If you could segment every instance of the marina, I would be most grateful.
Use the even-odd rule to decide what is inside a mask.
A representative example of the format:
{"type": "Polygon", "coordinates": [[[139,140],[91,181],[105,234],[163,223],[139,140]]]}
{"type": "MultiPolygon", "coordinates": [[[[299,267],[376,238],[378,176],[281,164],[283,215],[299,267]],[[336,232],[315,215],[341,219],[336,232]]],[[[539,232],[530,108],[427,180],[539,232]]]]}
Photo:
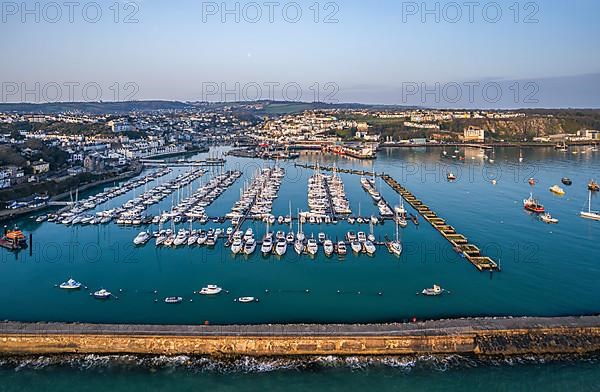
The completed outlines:
{"type": "MultiPolygon", "coordinates": [[[[552,275],[561,264],[554,261],[546,272],[540,272],[529,258],[546,261],[557,250],[549,243],[533,254],[531,242],[497,243],[498,238],[510,238],[515,225],[525,226],[539,238],[553,237],[582,227],[596,228],[591,220],[579,218],[579,211],[592,211],[597,202],[586,188],[592,173],[561,169],[559,174],[536,173],[534,186],[528,185],[529,172],[519,184],[498,178],[496,186],[482,180],[471,186],[456,168],[457,182],[446,182],[446,169],[441,170],[441,182],[423,183],[402,175],[394,166],[412,152],[399,149],[389,160],[383,151],[373,165],[337,159],[322,159],[316,168],[313,156],[293,162],[256,162],[252,159],[229,157],[223,168],[195,169],[173,166],[170,173],[144,184],[137,181],[156,172],[151,168],[132,181],[135,187],[79,215],[91,215],[122,206],[162,185],[166,196],[144,210],[141,224],[59,224],[35,217],[15,222],[26,238],[31,232],[34,240],[28,251],[0,253],[11,270],[5,270],[5,284],[27,281],[30,292],[49,306],[24,309],[8,304],[5,313],[12,319],[28,320],[41,318],[62,321],[74,320],[73,315],[51,304],[61,304],[78,309],[78,319],[95,322],[138,321],[181,323],[262,323],[276,321],[362,322],[463,316],[466,309],[488,315],[517,315],[521,312],[509,290],[524,278],[538,287],[537,274],[552,275]],[[348,215],[327,210],[320,223],[310,221],[309,192],[312,177],[314,201],[344,206],[347,199],[348,215]],[[537,214],[529,215],[520,202],[531,190],[560,223],[548,225],[537,214]],[[541,192],[560,181],[567,173],[572,182],[567,195],[561,199],[541,192]],[[59,289],[37,281],[35,270],[58,285],[71,279],[82,284],[78,290],[59,289]],[[501,213],[488,222],[490,215],[477,215],[491,199],[493,203],[505,203],[501,213]],[[414,295],[437,286],[453,294],[436,296],[414,295]],[[511,274],[474,274],[470,269],[471,263],[483,271],[500,269],[511,274]],[[382,217],[377,201],[380,196],[392,211],[392,216],[382,217]],[[170,186],[192,174],[197,177],[179,188],[170,186]],[[463,209],[466,190],[479,196],[468,196],[473,208],[463,209]],[[233,300],[252,296],[260,302],[241,303],[233,300]],[[212,286],[222,289],[218,294],[198,294],[201,288],[210,293],[212,286]],[[492,285],[496,287],[490,296],[478,296],[492,285]],[[495,227],[491,232],[479,230],[481,224],[495,227]],[[102,289],[112,294],[102,301],[102,289]],[[368,192],[360,178],[369,179],[368,192]],[[104,312],[102,306],[111,306],[111,313],[104,312]],[[427,205],[416,194],[426,195],[427,205]],[[170,296],[181,301],[165,302],[170,296]],[[296,303],[292,312],[286,304],[296,303]],[[512,253],[515,245],[522,253],[512,253]]],[[[531,292],[520,302],[546,316],[560,313],[559,302],[539,301],[539,295],[531,292]]],[[[579,293],[577,302],[569,305],[583,313],[594,308],[594,295],[579,293]]],[[[510,151],[496,150],[496,162],[519,158],[510,151]]],[[[546,294],[559,299],[562,280],[546,294]]],[[[80,196],[83,201],[110,188],[100,188],[80,196]]],[[[560,274],[583,277],[571,266],[560,274]]],[[[594,266],[586,266],[587,275],[583,280],[594,278],[594,266]]],[[[434,150],[425,158],[440,159],[434,150]]],[[[577,159],[569,164],[579,168],[577,159]]]]}

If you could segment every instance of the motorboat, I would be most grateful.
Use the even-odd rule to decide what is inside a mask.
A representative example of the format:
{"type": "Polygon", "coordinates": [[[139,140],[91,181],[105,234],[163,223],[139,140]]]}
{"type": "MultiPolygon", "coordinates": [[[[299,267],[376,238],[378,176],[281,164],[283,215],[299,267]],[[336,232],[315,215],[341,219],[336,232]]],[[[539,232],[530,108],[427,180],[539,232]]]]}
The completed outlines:
{"type": "Polygon", "coordinates": [[[567,177],[563,177],[561,180],[562,183],[567,186],[571,186],[572,185],[572,181],[571,179],[567,177]]]}
{"type": "Polygon", "coordinates": [[[112,293],[104,289],[99,289],[101,290],[96,291],[92,294],[94,298],[101,299],[109,299],[112,295],[112,293]]]}
{"type": "Polygon", "coordinates": [[[362,251],[362,245],[358,240],[354,240],[352,241],[351,241],[350,245],[353,252],[358,254],[359,253],[362,251]]]}
{"type": "Polygon", "coordinates": [[[536,213],[541,213],[545,212],[545,208],[544,207],[538,200],[534,198],[532,194],[531,193],[529,198],[523,200],[524,208],[529,211],[536,213]]]}
{"type": "Polygon", "coordinates": [[[536,184],[536,182],[534,178],[529,178],[528,183],[530,184],[528,185],[535,186],[536,184]]]}
{"type": "Polygon", "coordinates": [[[553,193],[557,195],[561,196],[565,195],[565,191],[560,186],[556,185],[553,186],[548,189],[553,193]]]}
{"type": "Polygon", "coordinates": [[[166,297],[164,300],[165,303],[170,304],[178,304],[182,302],[183,300],[183,298],[181,297],[166,297]]]}
{"type": "Polygon", "coordinates": [[[394,255],[399,256],[401,255],[403,248],[401,242],[397,241],[390,241],[386,243],[389,252],[394,255]]]}
{"type": "Polygon", "coordinates": [[[330,256],[333,255],[334,251],[334,246],[332,240],[328,239],[326,240],[325,240],[323,244],[324,252],[326,256],[330,256]]]}
{"type": "Polygon", "coordinates": [[[248,241],[249,239],[254,238],[253,228],[248,228],[245,232],[243,237],[244,241],[248,241]]]}
{"type": "Polygon", "coordinates": [[[67,290],[76,290],[81,288],[82,286],[83,285],[79,282],[74,280],[74,279],[71,278],[65,282],[61,283],[59,286],[59,288],[67,290]]]}
{"type": "Polygon", "coordinates": [[[318,241],[319,243],[323,243],[326,239],[326,237],[325,233],[321,232],[319,232],[318,235],[318,241]]]}
{"type": "Polygon", "coordinates": [[[346,240],[350,242],[356,240],[356,234],[352,231],[348,231],[346,234],[346,240]]]}
{"type": "Polygon", "coordinates": [[[438,296],[442,294],[443,294],[444,290],[439,285],[435,285],[431,288],[427,288],[422,290],[421,294],[422,294],[426,296],[438,296]]]}
{"type": "Polygon", "coordinates": [[[366,235],[364,232],[358,232],[357,235],[357,240],[362,243],[366,241],[367,240],[366,235]]]}
{"type": "Polygon", "coordinates": [[[150,239],[151,237],[150,233],[147,231],[142,231],[134,238],[133,243],[137,246],[146,244],[150,239]]]}
{"type": "Polygon", "coordinates": [[[448,172],[447,175],[447,180],[450,181],[455,181],[457,177],[456,176],[453,172],[448,172]]]}
{"type": "Polygon", "coordinates": [[[260,301],[257,298],[253,297],[240,297],[236,299],[235,298],[234,302],[247,303],[256,302],[260,301]]]}
{"type": "Polygon", "coordinates": [[[271,253],[273,248],[273,241],[271,237],[270,236],[266,236],[263,240],[261,247],[261,251],[263,255],[267,255],[271,253]]]}
{"type": "Polygon", "coordinates": [[[596,192],[600,191],[600,186],[596,181],[592,180],[590,180],[590,182],[588,184],[588,190],[593,191],[591,192],[596,192]]]}
{"type": "Polygon", "coordinates": [[[250,238],[245,242],[243,250],[245,255],[250,255],[255,252],[256,246],[256,242],[254,238],[250,238]]]}
{"type": "Polygon", "coordinates": [[[337,253],[339,256],[343,256],[347,254],[347,250],[346,245],[344,241],[339,241],[337,244],[337,253]]]}
{"type": "Polygon", "coordinates": [[[365,252],[369,255],[371,255],[375,254],[376,250],[376,245],[375,247],[374,243],[369,240],[366,240],[363,244],[365,252]]]}
{"type": "Polygon", "coordinates": [[[201,295],[217,295],[222,292],[222,288],[217,286],[218,285],[206,285],[208,286],[202,288],[198,293],[201,295]]]}
{"type": "Polygon", "coordinates": [[[317,254],[318,252],[318,246],[317,242],[314,238],[310,238],[307,243],[307,252],[311,255],[313,256],[317,254]]]}
{"type": "Polygon", "coordinates": [[[287,242],[284,237],[283,239],[278,239],[275,245],[275,252],[278,256],[282,257],[281,256],[285,255],[285,254],[287,250],[287,242]]]}
{"type": "Polygon", "coordinates": [[[540,220],[541,220],[546,223],[551,224],[557,224],[559,220],[551,216],[551,214],[546,212],[546,213],[540,215],[540,220]]]}
{"type": "Polygon", "coordinates": [[[214,247],[216,244],[217,238],[215,234],[212,235],[207,237],[205,244],[208,247],[214,247]]]}
{"type": "Polygon", "coordinates": [[[297,254],[300,255],[303,253],[304,249],[304,245],[303,241],[297,239],[294,243],[294,249],[297,254]]]}
{"type": "Polygon", "coordinates": [[[235,238],[231,245],[231,250],[234,255],[236,255],[242,251],[244,244],[242,240],[238,238],[236,240],[235,238]]]}
{"type": "Polygon", "coordinates": [[[288,232],[288,234],[286,236],[286,240],[288,244],[292,244],[294,242],[295,238],[294,232],[290,231],[292,232],[288,232]]]}

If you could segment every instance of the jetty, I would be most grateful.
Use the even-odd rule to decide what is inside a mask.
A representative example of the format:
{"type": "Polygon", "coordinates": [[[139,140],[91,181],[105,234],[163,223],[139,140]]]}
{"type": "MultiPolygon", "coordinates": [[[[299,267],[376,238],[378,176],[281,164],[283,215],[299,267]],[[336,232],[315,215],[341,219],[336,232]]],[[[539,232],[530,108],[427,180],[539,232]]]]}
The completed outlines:
{"type": "Polygon", "coordinates": [[[467,354],[479,356],[496,356],[594,353],[600,351],[600,316],[581,317],[533,318],[491,318],[444,320],[418,322],[362,325],[323,324],[253,325],[208,325],[208,321],[194,325],[150,325],[38,323],[0,322],[0,356],[17,355],[89,354],[180,355],[206,355],[216,357],[246,356],[263,357],[289,357],[311,355],[368,355],[379,356],[394,355],[467,354]]]}
{"type": "MultiPolygon", "coordinates": [[[[388,174],[382,173],[375,173],[376,176],[380,177],[409,204],[416,211],[440,233],[452,246],[455,251],[471,263],[480,271],[500,271],[499,264],[491,258],[482,254],[480,249],[476,245],[469,243],[468,238],[457,231],[453,226],[448,224],[445,219],[439,216],[425,204],[388,174]]],[[[336,168],[338,172],[362,176],[369,176],[374,174],[363,170],[336,168]]],[[[318,167],[302,164],[296,164],[296,166],[316,170],[318,167]]],[[[325,171],[332,171],[333,167],[319,166],[318,169],[325,171]]]]}

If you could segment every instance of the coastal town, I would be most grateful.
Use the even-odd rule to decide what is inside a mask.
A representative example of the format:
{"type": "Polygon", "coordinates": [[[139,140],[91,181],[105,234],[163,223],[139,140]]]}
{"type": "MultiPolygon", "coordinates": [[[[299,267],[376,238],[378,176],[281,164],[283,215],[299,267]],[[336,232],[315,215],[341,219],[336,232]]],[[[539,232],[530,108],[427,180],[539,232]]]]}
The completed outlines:
{"type": "Polygon", "coordinates": [[[317,109],[273,115],[265,112],[265,104],[227,105],[216,107],[205,104],[184,109],[131,112],[119,115],[78,112],[52,113],[0,113],[0,209],[11,210],[38,208],[57,196],[64,198],[83,185],[139,173],[145,161],[204,151],[211,145],[229,145],[234,148],[227,154],[240,157],[271,159],[295,159],[302,150],[359,159],[374,159],[381,148],[480,144],[500,146],[540,146],[596,144],[600,141],[600,131],[587,128],[583,122],[579,128],[565,129],[555,114],[531,114],[509,111],[464,111],[409,109],[363,109],[345,108],[317,109]],[[520,132],[518,127],[526,127],[527,132],[520,132]]]}

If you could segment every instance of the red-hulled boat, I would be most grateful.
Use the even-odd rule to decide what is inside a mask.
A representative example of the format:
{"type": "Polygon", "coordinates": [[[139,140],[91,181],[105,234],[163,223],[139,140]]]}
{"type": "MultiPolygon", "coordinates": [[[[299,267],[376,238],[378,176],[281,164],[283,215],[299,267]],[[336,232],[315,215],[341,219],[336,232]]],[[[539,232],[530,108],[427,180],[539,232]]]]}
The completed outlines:
{"type": "Polygon", "coordinates": [[[530,196],[528,199],[524,199],[523,204],[524,202],[524,208],[529,211],[536,213],[544,213],[545,209],[543,205],[530,194],[530,196]]]}

